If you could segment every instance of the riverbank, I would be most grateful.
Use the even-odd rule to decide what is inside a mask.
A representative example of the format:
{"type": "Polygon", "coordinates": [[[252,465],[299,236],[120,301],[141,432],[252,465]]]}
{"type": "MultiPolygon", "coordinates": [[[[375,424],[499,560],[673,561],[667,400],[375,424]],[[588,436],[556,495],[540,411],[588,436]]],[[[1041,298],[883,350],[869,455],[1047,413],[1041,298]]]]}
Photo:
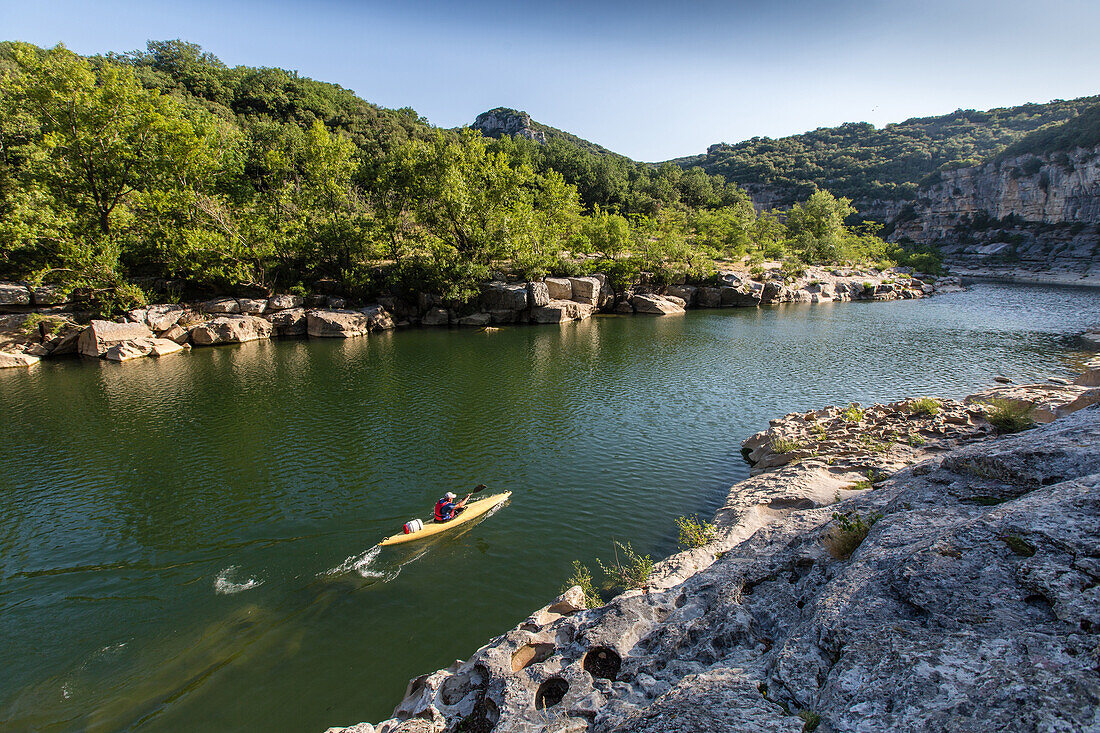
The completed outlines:
{"type": "Polygon", "coordinates": [[[709,543],[659,562],[643,587],[623,593],[601,608],[586,609],[579,587],[571,590],[462,662],[413,680],[390,720],[343,729],[349,733],[436,731],[800,731],[824,723],[830,731],[1086,729],[1097,724],[1100,684],[1095,657],[1100,626],[1095,614],[1100,569],[1100,390],[1093,386],[1100,368],[1095,360],[1075,385],[1030,385],[986,390],[963,400],[911,400],[863,408],[851,405],[788,415],[742,444],[755,476],[734,486],[714,519],[718,535],[709,543]],[[996,435],[993,399],[1035,405],[1040,426],[1014,435],[996,435]]]}
{"type": "Polygon", "coordinates": [[[1031,285],[1046,285],[1088,287],[1100,287],[1100,273],[1083,273],[1069,270],[1059,271],[1039,271],[1016,267],[970,266],[956,264],[951,267],[954,275],[964,280],[1031,285]]]}
{"type": "Polygon", "coordinates": [[[200,302],[157,304],[129,311],[121,322],[92,319],[73,310],[55,290],[0,282],[0,348],[0,367],[31,367],[42,359],[76,354],[119,362],[180,353],[194,347],[236,344],[271,338],[353,338],[380,331],[419,326],[428,327],[492,328],[502,325],[562,323],[587,319],[597,313],[653,315],[675,315],[692,308],[756,307],[789,303],[828,303],[858,300],[889,300],[919,298],[957,288],[959,280],[915,274],[903,268],[879,271],[844,268],[809,268],[797,277],[786,275],[776,262],[755,272],[724,271],[710,285],[672,284],[658,287],[638,284],[616,290],[606,275],[546,279],[530,282],[486,282],[478,299],[467,303],[448,302],[438,296],[422,293],[415,298],[383,297],[372,303],[352,303],[335,296],[275,294],[265,298],[222,297],[200,302]]]}

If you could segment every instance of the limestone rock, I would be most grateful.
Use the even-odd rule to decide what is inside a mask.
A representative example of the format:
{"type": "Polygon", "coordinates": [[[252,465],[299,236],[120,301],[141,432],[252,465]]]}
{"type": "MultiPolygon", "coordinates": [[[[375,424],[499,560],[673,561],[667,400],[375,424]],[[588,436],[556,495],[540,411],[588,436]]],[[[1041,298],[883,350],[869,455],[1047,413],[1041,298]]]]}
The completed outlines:
{"type": "Polygon", "coordinates": [[[545,282],[527,282],[528,296],[528,302],[531,307],[540,307],[548,305],[550,301],[550,296],[548,287],[545,282]]]}
{"type": "Polygon", "coordinates": [[[205,313],[214,314],[236,314],[240,312],[240,306],[239,301],[235,298],[224,297],[226,298],[219,298],[204,302],[200,306],[200,310],[205,313]]]}
{"type": "Polygon", "coordinates": [[[369,331],[371,326],[371,319],[360,311],[346,310],[327,310],[315,309],[307,312],[307,332],[310,337],[319,337],[348,338],[366,335],[369,331]]]}
{"type": "Polygon", "coordinates": [[[491,320],[490,314],[485,312],[479,312],[459,318],[457,325],[469,327],[484,327],[490,324],[491,320]]]}
{"type": "Polygon", "coordinates": [[[761,293],[750,288],[734,287],[725,286],[719,289],[720,295],[720,305],[726,307],[751,307],[758,306],[761,302],[761,293]]]}
{"type": "Polygon", "coordinates": [[[31,302],[31,291],[27,286],[20,283],[6,282],[0,282],[0,305],[29,305],[31,302]]]}
{"type": "Polygon", "coordinates": [[[0,347],[7,351],[15,351],[11,347],[24,345],[37,342],[39,338],[39,329],[35,328],[31,320],[33,313],[16,313],[0,315],[0,347]]]}
{"type": "Polygon", "coordinates": [[[539,324],[558,323],[586,319],[592,315],[596,309],[595,305],[586,304],[571,300],[551,300],[548,305],[531,309],[531,321],[539,324]]]}
{"type": "Polygon", "coordinates": [[[1079,385],[1044,384],[1040,385],[1012,385],[988,389],[966,397],[967,404],[981,404],[996,400],[1002,400],[1014,404],[1028,404],[1032,406],[1031,418],[1040,423],[1047,423],[1100,401],[1100,389],[1079,385]]]}
{"type": "Polygon", "coordinates": [[[365,306],[360,312],[368,318],[370,331],[392,330],[397,326],[391,314],[385,307],[379,304],[365,306]]]}
{"type": "Polygon", "coordinates": [[[241,314],[252,315],[261,315],[266,309],[268,300],[264,299],[238,298],[239,311],[241,314]]]}
{"type": "Polygon", "coordinates": [[[295,337],[305,336],[308,332],[308,321],[305,309],[300,307],[281,309],[266,315],[267,319],[272,323],[274,334],[278,336],[295,337]]]}
{"type": "Polygon", "coordinates": [[[267,303],[267,311],[278,311],[302,307],[304,303],[304,299],[300,296],[296,295],[282,294],[276,294],[268,298],[267,303]]]}
{"type": "Polygon", "coordinates": [[[700,308],[719,308],[722,304],[722,289],[714,287],[700,287],[697,293],[697,302],[700,308]]]}
{"type": "Polygon", "coordinates": [[[685,307],[689,307],[693,306],[699,289],[697,287],[689,285],[673,285],[666,288],[666,294],[682,299],[685,303],[685,307]]]}
{"type": "Polygon", "coordinates": [[[573,296],[571,279],[566,278],[545,278],[544,281],[547,287],[550,300],[571,300],[573,296]]]}
{"type": "Polygon", "coordinates": [[[265,319],[257,316],[237,315],[227,315],[218,317],[209,322],[193,328],[190,335],[192,343],[203,346],[246,342],[270,338],[272,334],[272,324],[265,319]]]}
{"type": "Polygon", "coordinates": [[[598,306],[600,301],[601,285],[599,280],[594,277],[573,277],[568,278],[571,288],[571,299],[577,302],[595,306],[598,306]]]}
{"type": "Polygon", "coordinates": [[[122,323],[100,320],[92,320],[90,324],[81,334],[78,341],[79,354],[98,357],[103,356],[109,348],[123,342],[141,338],[150,338],[154,335],[145,323],[122,323]]]}
{"type": "Polygon", "coordinates": [[[685,313],[683,301],[677,302],[671,298],[654,294],[636,294],[631,300],[631,304],[637,313],[655,314],[660,315],[685,313]]]}
{"type": "Polygon", "coordinates": [[[522,311],[528,307],[528,288],[526,283],[507,283],[495,281],[484,285],[481,296],[481,304],[486,311],[522,311]]]}
{"type": "Polygon", "coordinates": [[[446,326],[450,324],[451,318],[449,311],[446,308],[436,307],[428,310],[423,317],[421,321],[422,325],[431,327],[440,326],[446,326]]]}
{"type": "Polygon", "coordinates": [[[130,314],[133,320],[139,323],[143,322],[155,332],[167,331],[177,324],[185,312],[184,306],[177,304],[156,304],[143,309],[139,312],[131,311],[130,314]]]}
{"type": "Polygon", "coordinates": [[[1100,358],[1095,358],[1086,363],[1084,372],[1074,380],[1074,384],[1082,386],[1095,387],[1100,385],[1100,358]]]}
{"type": "Polygon", "coordinates": [[[170,340],[178,344],[183,344],[188,343],[190,335],[190,331],[177,324],[160,334],[160,337],[164,339],[170,340]]]}
{"type": "Polygon", "coordinates": [[[54,286],[45,285],[34,287],[32,291],[32,303],[37,306],[65,304],[69,302],[69,298],[63,290],[54,286]]]}
{"type": "Polygon", "coordinates": [[[104,358],[112,361],[123,362],[150,356],[159,357],[181,352],[191,347],[185,347],[174,341],[168,339],[152,337],[154,338],[140,338],[120,343],[113,346],[104,354],[104,358]]]}
{"type": "Polygon", "coordinates": [[[24,352],[10,352],[0,351],[0,368],[28,367],[38,363],[41,358],[24,352]]]}

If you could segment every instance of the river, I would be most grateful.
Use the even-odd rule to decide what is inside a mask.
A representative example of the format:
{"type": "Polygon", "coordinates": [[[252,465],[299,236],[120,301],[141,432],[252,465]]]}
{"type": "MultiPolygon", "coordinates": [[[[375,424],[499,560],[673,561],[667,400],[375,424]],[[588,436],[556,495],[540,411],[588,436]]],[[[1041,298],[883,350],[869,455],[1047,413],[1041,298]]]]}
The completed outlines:
{"type": "Polygon", "coordinates": [[[739,442],[781,414],[830,404],[867,403],[928,394],[959,397],[990,385],[998,373],[1020,382],[1071,375],[1082,359],[1076,334],[1100,320],[1100,290],[981,284],[927,300],[695,311],[677,317],[605,316],[565,326],[504,328],[496,332],[413,330],[355,340],[258,342],[124,364],[64,359],[0,374],[0,726],[6,730],[305,731],[387,717],[413,676],[450,664],[517,623],[560,591],[575,559],[610,558],[615,539],[658,558],[675,550],[675,517],[712,514],[733,483],[748,476],[739,442]],[[375,550],[374,544],[410,518],[427,515],[439,494],[478,484],[515,491],[510,504],[467,530],[427,543],[375,550]]]}

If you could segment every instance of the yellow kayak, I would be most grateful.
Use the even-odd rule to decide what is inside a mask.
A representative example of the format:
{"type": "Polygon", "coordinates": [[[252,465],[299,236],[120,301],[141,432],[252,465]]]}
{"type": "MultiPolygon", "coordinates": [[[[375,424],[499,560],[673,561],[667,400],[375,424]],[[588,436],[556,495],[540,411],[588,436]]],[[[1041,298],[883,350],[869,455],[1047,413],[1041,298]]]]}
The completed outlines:
{"type": "Polygon", "coordinates": [[[510,498],[512,491],[508,491],[469,502],[461,513],[451,520],[442,523],[424,522],[423,529],[416,532],[407,534],[403,533],[391,536],[382,541],[379,545],[388,546],[423,539],[437,535],[452,528],[469,522],[485,514],[510,498]]]}

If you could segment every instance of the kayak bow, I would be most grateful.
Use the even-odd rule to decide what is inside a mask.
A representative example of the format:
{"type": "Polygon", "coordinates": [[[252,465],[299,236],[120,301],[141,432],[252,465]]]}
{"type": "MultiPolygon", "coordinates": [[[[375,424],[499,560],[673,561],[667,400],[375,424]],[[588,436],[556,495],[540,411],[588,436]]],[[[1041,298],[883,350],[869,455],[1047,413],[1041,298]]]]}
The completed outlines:
{"type": "Polygon", "coordinates": [[[434,536],[482,516],[510,498],[512,491],[507,491],[468,503],[462,512],[452,519],[446,522],[440,523],[426,521],[422,530],[407,534],[396,534],[383,540],[380,544],[384,546],[399,544],[434,536]]]}

